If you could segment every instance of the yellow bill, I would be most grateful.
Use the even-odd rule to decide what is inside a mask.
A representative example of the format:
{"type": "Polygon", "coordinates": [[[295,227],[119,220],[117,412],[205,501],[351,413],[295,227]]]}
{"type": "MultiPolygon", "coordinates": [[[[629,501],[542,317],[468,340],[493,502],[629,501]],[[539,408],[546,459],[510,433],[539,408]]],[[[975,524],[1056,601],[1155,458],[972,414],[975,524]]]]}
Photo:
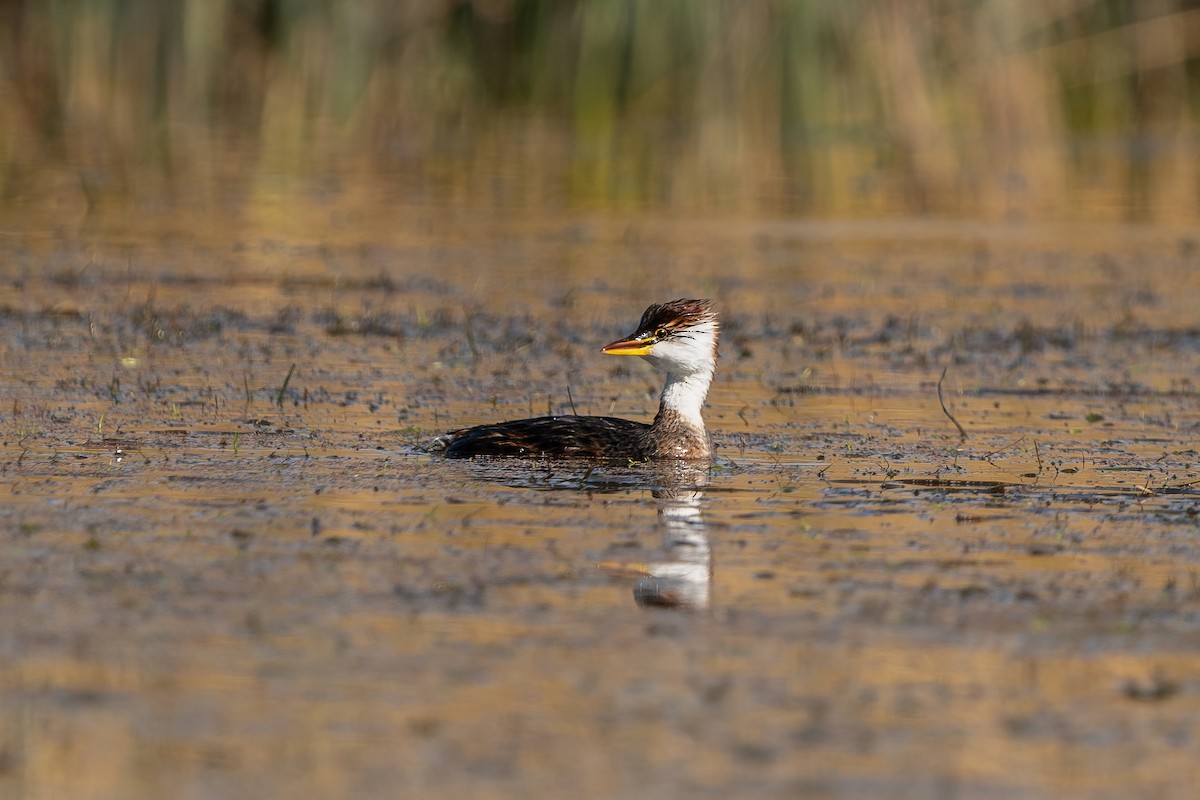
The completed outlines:
{"type": "Polygon", "coordinates": [[[653,340],[628,339],[616,341],[603,347],[602,351],[607,354],[616,355],[644,356],[650,353],[654,343],[653,340]]]}

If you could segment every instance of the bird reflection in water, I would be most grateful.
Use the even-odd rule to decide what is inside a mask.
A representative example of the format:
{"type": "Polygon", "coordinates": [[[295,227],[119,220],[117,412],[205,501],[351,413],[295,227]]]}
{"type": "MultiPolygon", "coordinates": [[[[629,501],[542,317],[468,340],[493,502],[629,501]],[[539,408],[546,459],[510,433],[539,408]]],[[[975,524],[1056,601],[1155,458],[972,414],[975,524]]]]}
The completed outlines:
{"type": "Polygon", "coordinates": [[[597,565],[606,574],[634,580],[633,596],[640,607],[703,609],[709,607],[712,572],[712,557],[708,534],[702,516],[702,500],[709,481],[709,465],[704,461],[655,462],[617,467],[601,466],[579,460],[553,460],[537,462],[537,469],[515,468],[527,462],[509,458],[479,458],[463,462],[474,478],[523,489],[596,493],[619,492],[649,488],[656,502],[657,514],[653,530],[661,533],[661,548],[656,559],[633,563],[606,561],[597,565]]]}
{"type": "Polygon", "coordinates": [[[662,535],[661,558],[640,563],[602,562],[599,568],[611,575],[634,578],[633,597],[640,607],[691,609],[709,608],[712,577],[712,552],[702,513],[703,488],[708,484],[709,473],[706,465],[679,463],[659,466],[655,471],[659,487],[652,491],[658,508],[656,528],[662,535]]]}

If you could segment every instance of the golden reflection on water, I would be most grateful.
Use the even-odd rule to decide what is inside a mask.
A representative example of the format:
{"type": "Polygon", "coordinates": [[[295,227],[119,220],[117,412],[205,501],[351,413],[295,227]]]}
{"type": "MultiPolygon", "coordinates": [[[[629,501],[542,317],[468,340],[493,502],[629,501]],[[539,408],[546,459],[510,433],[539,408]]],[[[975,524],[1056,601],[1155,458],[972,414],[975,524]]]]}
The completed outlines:
{"type": "Polygon", "coordinates": [[[944,790],[1038,796],[1192,786],[1197,711],[1196,453],[1195,257],[1175,234],[1133,228],[1062,237],[1061,227],[956,230],[933,223],[861,225],[588,219],[370,234],[373,247],[276,245],[265,241],[101,239],[87,250],[59,250],[48,239],[9,248],[2,308],[4,535],[0,556],[0,795],[108,798],[170,794],[419,795],[680,794],[695,786],[722,793],[924,796],[944,790]],[[418,446],[448,427],[571,408],[642,419],[652,416],[659,387],[650,370],[602,361],[597,348],[630,325],[649,299],[712,294],[726,315],[721,363],[707,413],[722,459],[678,497],[637,470],[449,463],[423,454],[418,446]],[[694,551],[689,609],[636,608],[630,588],[680,553],[694,551]],[[936,400],[941,369],[946,405],[970,435],[962,442],[936,400]]]}

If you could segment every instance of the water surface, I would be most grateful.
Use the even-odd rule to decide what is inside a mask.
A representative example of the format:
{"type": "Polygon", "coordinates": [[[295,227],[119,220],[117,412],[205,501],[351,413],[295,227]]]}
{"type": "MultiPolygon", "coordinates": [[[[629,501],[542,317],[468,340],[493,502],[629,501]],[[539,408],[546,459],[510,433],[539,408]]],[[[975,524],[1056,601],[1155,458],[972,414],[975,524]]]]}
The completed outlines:
{"type": "Polygon", "coordinates": [[[1200,610],[1197,264],[1189,238],[1163,229],[573,217],[460,226],[416,213],[390,230],[347,232],[344,243],[137,235],[12,236],[2,244],[0,459],[6,495],[0,567],[0,786],[5,796],[546,796],[586,791],[593,796],[1185,796],[1199,776],[1200,610]],[[572,410],[649,419],[661,383],[645,364],[602,357],[599,346],[632,329],[646,303],[681,296],[712,296],[725,315],[721,363],[706,413],[721,454],[711,471],[679,475],[637,466],[441,461],[422,446],[447,427],[572,410]]]}

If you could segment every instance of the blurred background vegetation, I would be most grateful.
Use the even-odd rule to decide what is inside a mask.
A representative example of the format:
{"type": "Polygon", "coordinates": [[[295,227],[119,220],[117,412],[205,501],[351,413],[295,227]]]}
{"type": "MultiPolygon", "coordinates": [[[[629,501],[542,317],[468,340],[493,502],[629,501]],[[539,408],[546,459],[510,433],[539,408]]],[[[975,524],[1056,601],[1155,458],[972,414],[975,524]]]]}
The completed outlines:
{"type": "Polygon", "coordinates": [[[1200,106],[1200,6],[1192,0],[745,0],[190,0],[0,0],[0,210],[48,215],[174,211],[221,215],[296,214],[296,204],[331,203],[363,211],[414,204],[523,214],[563,210],[708,215],[863,217],[928,215],[993,219],[1072,219],[1191,223],[1200,205],[1197,117],[1200,106]]]}

